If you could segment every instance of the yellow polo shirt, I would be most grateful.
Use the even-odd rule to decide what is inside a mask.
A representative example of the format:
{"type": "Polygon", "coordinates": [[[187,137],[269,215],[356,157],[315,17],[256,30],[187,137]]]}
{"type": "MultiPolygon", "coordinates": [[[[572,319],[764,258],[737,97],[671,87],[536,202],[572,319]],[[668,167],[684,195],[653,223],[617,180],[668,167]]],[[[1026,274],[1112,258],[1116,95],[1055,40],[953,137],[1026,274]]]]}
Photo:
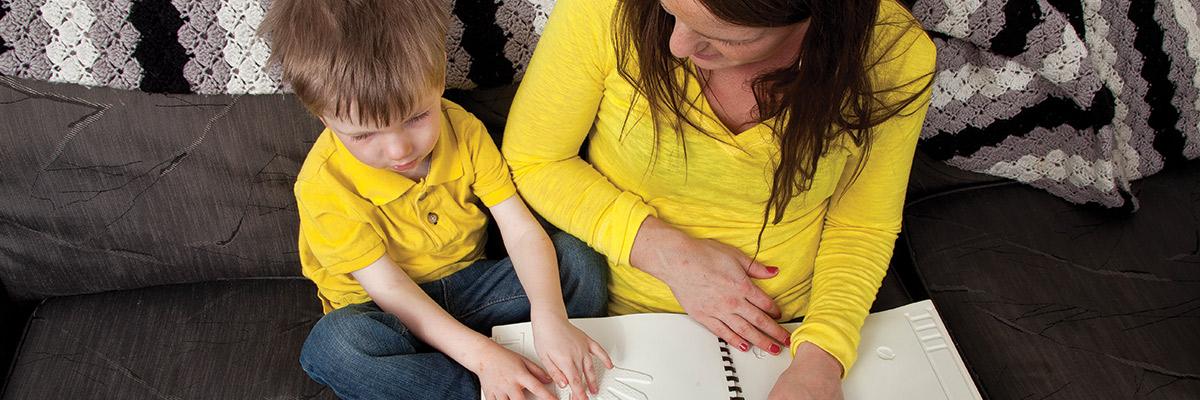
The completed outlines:
{"type": "Polygon", "coordinates": [[[890,101],[920,92],[921,98],[896,116],[875,127],[870,152],[846,140],[837,140],[818,162],[810,188],[791,199],[782,222],[767,226],[759,248],[758,237],[780,147],[768,121],[735,135],[718,120],[694,79],[682,98],[696,100],[686,109],[690,118],[715,135],[711,137],[684,124],[684,132],[664,131],[656,139],[644,99],[630,104],[635,88],[618,73],[612,18],[618,0],[558,0],[510,110],[503,149],[524,199],[546,219],[607,255],[611,270],[609,311],[613,313],[684,312],[668,285],[629,264],[629,254],[642,220],[653,215],[695,238],[721,241],[780,269],[777,277],[754,282],[780,306],[784,320],[805,316],[804,324],[792,335],[793,348],[807,340],[835,356],[848,371],[855,360],[862,324],[884,276],[900,226],[906,186],[916,144],[928,105],[928,84],[935,66],[935,47],[907,10],[894,0],[881,0],[868,61],[879,63],[869,72],[876,89],[897,88],[890,101]],[[587,162],[577,155],[585,139],[589,139],[587,162]]]}
{"type": "Polygon", "coordinates": [[[431,166],[428,176],[416,182],[397,173],[368,166],[358,161],[329,129],[323,131],[311,149],[299,173],[294,190],[300,218],[299,248],[303,274],[315,283],[325,312],[371,299],[350,273],[366,266],[386,254],[417,283],[433,281],[457,272],[483,256],[487,218],[478,204],[491,207],[515,195],[515,188],[507,166],[481,122],[458,105],[443,99],[440,137],[431,154],[431,166]]]}

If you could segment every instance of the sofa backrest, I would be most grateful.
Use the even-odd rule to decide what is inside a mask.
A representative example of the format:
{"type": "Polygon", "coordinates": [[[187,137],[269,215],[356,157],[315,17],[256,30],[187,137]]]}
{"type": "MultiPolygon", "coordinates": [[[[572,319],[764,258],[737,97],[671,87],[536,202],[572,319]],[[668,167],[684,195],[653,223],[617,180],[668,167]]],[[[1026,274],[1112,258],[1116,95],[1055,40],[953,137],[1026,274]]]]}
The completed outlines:
{"type": "Polygon", "coordinates": [[[300,275],[296,246],[296,215],[292,187],[298,168],[321,127],[290,95],[222,96],[166,95],[30,81],[0,76],[0,245],[0,282],[13,299],[28,299],[166,284],[233,278],[300,275]]]}

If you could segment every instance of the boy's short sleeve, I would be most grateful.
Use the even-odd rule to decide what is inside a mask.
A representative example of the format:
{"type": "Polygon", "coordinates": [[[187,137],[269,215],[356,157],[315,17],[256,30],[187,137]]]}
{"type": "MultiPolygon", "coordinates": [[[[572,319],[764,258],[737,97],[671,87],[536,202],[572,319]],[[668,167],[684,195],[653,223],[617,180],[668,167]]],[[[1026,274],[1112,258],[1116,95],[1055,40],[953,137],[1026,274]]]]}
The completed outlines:
{"type": "Polygon", "coordinates": [[[335,195],[306,190],[297,185],[297,207],[299,211],[301,246],[307,245],[308,249],[319,264],[328,274],[346,274],[365,267],[386,254],[386,247],[380,235],[368,220],[353,210],[353,206],[345,203],[349,199],[340,199],[335,195]]]}
{"type": "Polygon", "coordinates": [[[462,131],[467,152],[470,156],[474,174],[472,186],[473,191],[486,207],[492,207],[516,194],[516,188],[507,165],[494,142],[480,121],[473,116],[465,112],[459,112],[466,116],[459,116],[457,123],[462,131]]]}

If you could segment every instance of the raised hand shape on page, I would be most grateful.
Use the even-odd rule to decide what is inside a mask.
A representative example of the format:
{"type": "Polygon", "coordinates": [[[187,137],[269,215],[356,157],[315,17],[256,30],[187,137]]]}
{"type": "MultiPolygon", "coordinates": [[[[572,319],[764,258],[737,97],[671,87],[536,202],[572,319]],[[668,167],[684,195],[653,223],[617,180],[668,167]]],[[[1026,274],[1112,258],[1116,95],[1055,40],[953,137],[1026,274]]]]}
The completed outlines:
{"type": "MultiPolygon", "coordinates": [[[[653,383],[653,377],[639,371],[617,367],[609,369],[599,360],[594,360],[593,370],[599,371],[598,382],[599,391],[590,397],[594,400],[650,400],[645,390],[653,383]]],[[[571,392],[569,388],[556,388],[558,400],[566,400],[571,399],[571,392]]]]}

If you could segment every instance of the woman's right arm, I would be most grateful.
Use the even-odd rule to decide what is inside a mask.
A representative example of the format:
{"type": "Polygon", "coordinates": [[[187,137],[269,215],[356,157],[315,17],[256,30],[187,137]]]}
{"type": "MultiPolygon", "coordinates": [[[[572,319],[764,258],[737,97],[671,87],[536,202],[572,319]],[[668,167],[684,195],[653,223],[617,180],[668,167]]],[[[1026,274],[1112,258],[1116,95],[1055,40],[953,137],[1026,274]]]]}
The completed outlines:
{"type": "Polygon", "coordinates": [[[514,180],[522,195],[532,207],[553,224],[581,239],[611,259],[627,264],[633,240],[642,221],[655,212],[638,195],[619,189],[579,156],[581,146],[595,120],[604,91],[604,81],[615,66],[615,55],[612,49],[610,19],[615,2],[611,0],[562,0],[557,2],[517,93],[508,117],[502,151],[512,169],[514,180]]]}
{"type": "Polygon", "coordinates": [[[735,346],[754,345],[764,349],[786,344],[787,332],[772,319],[780,313],[771,299],[751,281],[775,275],[736,249],[713,241],[695,239],[655,217],[657,213],[639,195],[619,189],[579,156],[581,146],[595,122],[605,88],[605,79],[615,71],[616,57],[612,42],[612,17],[615,0],[560,0],[552,13],[510,111],[502,148],[522,195],[532,207],[553,224],[579,238],[618,263],[632,265],[667,283],[687,312],[714,333],[735,346]],[[630,259],[636,246],[639,250],[637,260],[630,259]]]}

